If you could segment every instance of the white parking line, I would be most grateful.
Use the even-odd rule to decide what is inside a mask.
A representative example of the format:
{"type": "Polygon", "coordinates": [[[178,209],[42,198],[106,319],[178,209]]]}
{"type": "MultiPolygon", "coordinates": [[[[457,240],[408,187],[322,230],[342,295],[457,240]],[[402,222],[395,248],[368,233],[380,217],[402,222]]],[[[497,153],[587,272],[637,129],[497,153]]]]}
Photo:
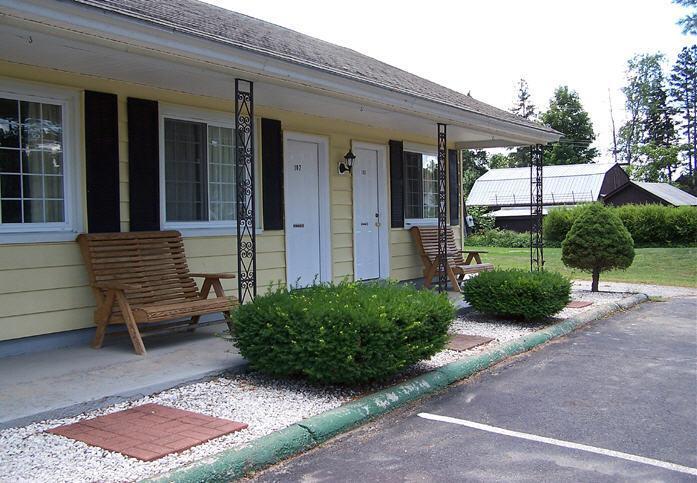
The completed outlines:
{"type": "Polygon", "coordinates": [[[654,466],[682,473],[693,475],[697,475],[697,468],[690,467],[645,457],[597,447],[520,432],[505,429],[471,421],[455,418],[427,413],[419,413],[418,416],[425,419],[434,420],[464,426],[475,429],[532,441],[589,452],[654,466]]]}

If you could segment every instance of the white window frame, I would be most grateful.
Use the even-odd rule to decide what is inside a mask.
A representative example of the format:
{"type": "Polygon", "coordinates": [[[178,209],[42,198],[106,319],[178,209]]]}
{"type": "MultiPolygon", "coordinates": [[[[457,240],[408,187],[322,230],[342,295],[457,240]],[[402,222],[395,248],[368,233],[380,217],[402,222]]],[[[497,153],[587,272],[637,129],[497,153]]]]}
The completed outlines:
{"type": "MultiPolygon", "coordinates": [[[[433,156],[437,158],[438,156],[436,147],[422,144],[404,142],[403,147],[403,152],[410,152],[420,154],[423,156],[433,156]]],[[[435,226],[438,222],[438,218],[405,218],[404,223],[404,228],[409,228],[413,226],[435,226]]]]}
{"type": "MultiPolygon", "coordinates": [[[[160,224],[163,230],[178,230],[186,237],[237,235],[237,220],[199,221],[185,222],[177,221],[168,222],[166,216],[165,140],[165,119],[170,119],[203,123],[233,129],[233,135],[236,143],[234,112],[217,111],[172,104],[159,104],[159,158],[160,174],[159,178],[160,196],[160,224]]],[[[256,117],[254,121],[255,125],[255,215],[256,233],[262,233],[261,224],[260,202],[261,198],[261,167],[259,162],[258,123],[256,117]]]]}
{"type": "Polygon", "coordinates": [[[59,105],[61,105],[63,129],[63,161],[64,203],[65,221],[44,223],[0,223],[0,244],[73,241],[78,233],[83,231],[84,222],[82,214],[82,197],[79,192],[82,176],[81,130],[78,124],[78,108],[81,104],[81,91],[26,81],[19,81],[0,78],[0,97],[59,105]]]}

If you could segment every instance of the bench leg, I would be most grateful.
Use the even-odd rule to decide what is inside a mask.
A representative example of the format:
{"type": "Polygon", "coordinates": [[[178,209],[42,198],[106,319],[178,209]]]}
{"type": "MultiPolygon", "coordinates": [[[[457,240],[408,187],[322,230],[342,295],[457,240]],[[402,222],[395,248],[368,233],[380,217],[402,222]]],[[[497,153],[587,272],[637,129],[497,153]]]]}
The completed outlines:
{"type": "Polygon", "coordinates": [[[116,294],[117,301],[122,312],[124,320],[134,347],[135,352],[139,355],[145,355],[146,351],[136,322],[128,302],[123,292],[119,291],[116,294]]]}
{"type": "Polygon", "coordinates": [[[447,268],[447,274],[450,281],[452,285],[452,291],[456,291],[458,292],[460,291],[460,287],[459,282],[450,265],[448,265],[447,268]]]}
{"type": "Polygon", "coordinates": [[[430,288],[432,284],[432,280],[437,270],[437,264],[433,262],[424,272],[424,288],[430,288]]]}
{"type": "Polygon", "coordinates": [[[96,329],[95,336],[91,344],[91,348],[97,349],[101,348],[103,343],[109,319],[110,318],[115,300],[115,291],[109,291],[104,300],[103,304],[100,308],[98,317],[95,321],[97,326],[96,329]]]}
{"type": "MultiPolygon", "coordinates": [[[[199,295],[201,299],[207,299],[211,288],[211,279],[206,278],[203,283],[200,291],[199,295]]],[[[187,332],[194,332],[199,322],[201,315],[196,315],[191,318],[189,326],[191,326],[187,330],[187,332]]]]}

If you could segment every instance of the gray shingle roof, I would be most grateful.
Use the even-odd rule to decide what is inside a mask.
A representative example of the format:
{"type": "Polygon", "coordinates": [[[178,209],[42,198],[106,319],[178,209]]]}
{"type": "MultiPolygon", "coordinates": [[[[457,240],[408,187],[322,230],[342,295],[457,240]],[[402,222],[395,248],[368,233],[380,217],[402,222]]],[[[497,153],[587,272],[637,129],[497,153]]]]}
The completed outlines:
{"type": "Polygon", "coordinates": [[[352,50],[261,20],[195,0],[72,0],[78,3],[88,5],[222,43],[326,71],[335,74],[449,106],[551,133],[556,133],[552,129],[524,119],[511,113],[494,107],[473,98],[352,50]]]}

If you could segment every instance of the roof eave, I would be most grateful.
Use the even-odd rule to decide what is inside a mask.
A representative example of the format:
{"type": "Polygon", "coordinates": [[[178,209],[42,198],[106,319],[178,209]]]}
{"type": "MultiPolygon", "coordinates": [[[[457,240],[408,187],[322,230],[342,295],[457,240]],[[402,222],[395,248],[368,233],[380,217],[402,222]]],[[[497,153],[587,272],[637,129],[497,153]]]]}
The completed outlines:
{"type": "Polygon", "coordinates": [[[435,121],[489,133],[499,147],[504,139],[511,145],[519,145],[554,142],[561,137],[561,133],[544,126],[533,126],[478,112],[415,93],[399,90],[338,71],[334,71],[294,59],[236,44],[228,40],[190,31],[179,25],[167,25],[127,13],[108,10],[87,0],[72,2],[52,2],[48,4],[35,0],[20,2],[0,0],[0,4],[8,15],[18,15],[24,20],[39,22],[44,27],[52,26],[67,30],[73,34],[89,35],[102,42],[111,41],[147,50],[154,56],[176,57],[182,61],[203,64],[213,68],[241,71],[266,80],[309,88],[362,101],[367,101],[391,110],[409,113],[435,121]]]}

